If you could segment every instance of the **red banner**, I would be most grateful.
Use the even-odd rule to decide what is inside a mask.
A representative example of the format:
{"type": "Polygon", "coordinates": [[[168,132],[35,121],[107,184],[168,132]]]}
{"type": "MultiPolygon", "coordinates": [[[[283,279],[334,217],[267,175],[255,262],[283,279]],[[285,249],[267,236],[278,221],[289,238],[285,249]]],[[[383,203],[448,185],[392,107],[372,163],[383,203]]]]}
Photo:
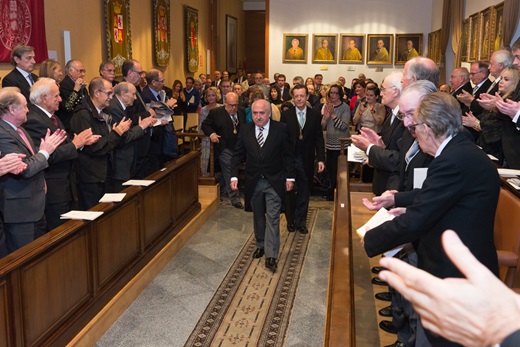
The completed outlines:
{"type": "Polygon", "coordinates": [[[45,29],[44,0],[0,0],[0,62],[10,62],[10,57],[12,49],[18,45],[25,45],[34,47],[36,59],[38,63],[48,58],[45,29]]]}

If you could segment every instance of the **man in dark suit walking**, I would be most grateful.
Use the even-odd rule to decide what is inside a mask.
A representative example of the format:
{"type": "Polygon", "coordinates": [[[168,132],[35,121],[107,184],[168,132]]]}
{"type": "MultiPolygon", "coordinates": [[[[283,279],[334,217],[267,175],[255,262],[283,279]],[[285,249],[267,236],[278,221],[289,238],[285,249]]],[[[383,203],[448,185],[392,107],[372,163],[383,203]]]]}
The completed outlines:
{"type": "MultiPolygon", "coordinates": [[[[412,203],[405,209],[394,211],[396,218],[368,231],[362,241],[367,254],[372,257],[408,242],[413,242],[416,247],[419,268],[441,278],[463,276],[442,251],[441,234],[447,229],[453,229],[478,259],[494,273],[498,275],[498,261],[493,239],[494,219],[498,198],[500,183],[496,167],[478,147],[464,134],[458,101],[445,93],[435,92],[424,96],[418,108],[413,115],[413,123],[407,127],[414,134],[423,152],[435,157],[429,166],[427,177],[412,203]]],[[[425,332],[418,323],[416,345],[448,345],[448,341],[425,332]]]]}
{"type": "Polygon", "coordinates": [[[274,273],[277,267],[277,260],[280,244],[280,214],[284,205],[285,190],[290,191],[294,185],[294,163],[288,131],[286,124],[270,121],[271,105],[266,100],[260,99],[252,104],[253,123],[244,125],[240,132],[231,163],[231,177],[230,186],[233,191],[238,191],[238,173],[241,162],[245,159],[246,165],[245,176],[246,180],[245,201],[245,210],[254,212],[254,229],[257,247],[253,255],[254,258],[259,258],[266,254],[265,266],[274,273]]]}
{"type": "Polygon", "coordinates": [[[296,192],[292,192],[288,194],[286,208],[287,227],[289,232],[293,232],[296,230],[303,234],[309,233],[306,224],[309,201],[314,175],[314,161],[317,155],[318,165],[318,172],[322,172],[325,167],[324,163],[325,159],[323,131],[321,125],[321,117],[318,112],[306,106],[308,95],[307,87],[300,84],[293,87],[292,94],[295,107],[284,111],[281,116],[281,122],[286,123],[289,129],[291,141],[294,150],[295,166],[296,192]]]}
{"type": "MultiPolygon", "coordinates": [[[[100,137],[92,134],[91,129],[86,129],[70,140],[66,139],[54,152],[48,160],[49,167],[45,171],[45,177],[47,188],[45,211],[48,231],[62,225],[65,220],[60,219],[61,215],[72,209],[72,190],[70,178],[70,173],[74,159],[78,158],[78,149],[96,142],[100,137]]],[[[40,146],[41,139],[45,137],[48,129],[53,133],[59,129],[65,130],[63,123],[53,113],[58,110],[61,99],[58,87],[55,80],[46,77],[40,79],[32,86],[30,97],[32,104],[24,127],[30,135],[36,147],[40,146]]]]}
{"type": "Polygon", "coordinates": [[[238,108],[238,98],[237,94],[230,91],[227,95],[224,107],[215,108],[211,110],[208,116],[201,125],[202,130],[204,134],[210,137],[210,141],[214,143],[221,169],[223,178],[223,193],[227,192],[233,206],[240,209],[245,208],[241,202],[239,190],[232,190],[227,187],[230,181],[231,161],[241,126],[246,123],[244,110],[238,108]]]}
{"type": "Polygon", "coordinates": [[[10,153],[16,153],[25,155],[24,163],[28,166],[19,175],[7,174],[0,179],[0,211],[4,219],[4,227],[8,252],[12,252],[29,243],[46,232],[46,224],[44,212],[46,187],[43,170],[48,167],[48,158],[66,138],[66,132],[59,130],[51,134],[47,131],[45,137],[41,142],[39,148],[35,147],[29,135],[21,126],[27,120],[26,116],[28,111],[26,98],[20,93],[12,90],[1,90],[0,95],[0,105],[2,105],[0,112],[0,153],[5,156],[10,153]]]}
{"type": "Polygon", "coordinates": [[[16,67],[2,79],[2,87],[17,87],[29,103],[30,88],[38,78],[38,76],[32,73],[36,64],[35,57],[34,48],[29,46],[18,45],[11,51],[11,63],[16,67]]]}

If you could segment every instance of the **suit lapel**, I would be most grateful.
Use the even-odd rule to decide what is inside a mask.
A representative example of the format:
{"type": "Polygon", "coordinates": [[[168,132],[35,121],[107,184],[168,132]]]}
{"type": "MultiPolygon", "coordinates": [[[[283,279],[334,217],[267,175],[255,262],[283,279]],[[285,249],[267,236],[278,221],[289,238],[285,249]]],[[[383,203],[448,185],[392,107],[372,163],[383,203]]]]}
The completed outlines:
{"type": "MultiPolygon", "coordinates": [[[[11,127],[8,123],[2,120],[0,124],[4,129],[7,133],[9,133],[12,137],[18,141],[20,145],[21,145],[27,150],[30,155],[33,150],[27,146],[25,142],[20,136],[16,130],[11,127]]],[[[34,148],[34,152],[36,153],[34,146],[30,137],[25,130],[21,128],[28,140],[30,145],[34,148]]]]}

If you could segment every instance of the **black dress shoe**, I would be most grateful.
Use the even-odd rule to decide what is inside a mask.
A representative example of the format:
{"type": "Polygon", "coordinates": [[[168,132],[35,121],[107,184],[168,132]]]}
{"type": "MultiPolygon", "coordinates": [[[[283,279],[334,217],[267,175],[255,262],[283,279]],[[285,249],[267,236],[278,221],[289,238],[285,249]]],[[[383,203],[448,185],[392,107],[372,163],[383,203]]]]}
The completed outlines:
{"type": "Polygon", "coordinates": [[[295,232],[296,230],[294,226],[290,224],[288,224],[287,227],[287,231],[290,232],[295,232]]]}
{"type": "Polygon", "coordinates": [[[380,315],[384,317],[392,317],[392,307],[390,306],[386,306],[388,307],[383,308],[378,311],[379,315],[380,315]]]}
{"type": "Polygon", "coordinates": [[[373,283],[371,284],[385,286],[389,285],[386,283],[388,282],[383,281],[378,277],[373,277],[371,281],[373,283]]]}
{"type": "Polygon", "coordinates": [[[265,265],[267,269],[268,269],[274,273],[276,271],[277,265],[276,258],[266,258],[265,265]]]}
{"type": "Polygon", "coordinates": [[[243,209],[244,207],[244,205],[240,202],[232,204],[232,206],[238,209],[243,209]]]}
{"type": "Polygon", "coordinates": [[[303,226],[301,227],[299,227],[298,230],[301,234],[307,234],[308,232],[308,231],[307,227],[303,226]]]}
{"type": "Polygon", "coordinates": [[[383,330],[389,333],[393,334],[397,334],[398,330],[392,322],[393,321],[391,321],[384,320],[379,323],[379,327],[383,330]]]}
{"type": "Polygon", "coordinates": [[[392,298],[392,296],[390,292],[380,292],[375,294],[375,298],[379,300],[391,302],[392,298]]]}
{"type": "Polygon", "coordinates": [[[264,254],[264,249],[260,248],[256,248],[255,252],[253,253],[253,257],[254,259],[261,258],[264,254]]]}
{"type": "Polygon", "coordinates": [[[387,347],[405,347],[405,343],[398,341],[396,341],[396,342],[390,345],[384,346],[387,347]]]}
{"type": "Polygon", "coordinates": [[[379,274],[381,271],[385,270],[385,268],[380,266],[374,266],[373,268],[372,266],[371,272],[375,274],[379,274]]]}

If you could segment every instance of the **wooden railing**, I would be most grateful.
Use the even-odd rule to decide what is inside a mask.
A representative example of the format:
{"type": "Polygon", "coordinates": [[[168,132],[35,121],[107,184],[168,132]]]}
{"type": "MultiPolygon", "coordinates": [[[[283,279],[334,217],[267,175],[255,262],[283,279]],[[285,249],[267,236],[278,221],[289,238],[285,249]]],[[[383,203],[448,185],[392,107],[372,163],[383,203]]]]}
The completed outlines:
{"type": "Polygon", "coordinates": [[[36,346],[45,345],[62,346],[72,339],[107,303],[112,297],[140,271],[201,209],[198,197],[199,152],[192,152],[169,164],[164,171],[156,172],[147,178],[157,181],[149,187],[129,187],[123,191],[128,194],[121,203],[101,203],[90,210],[103,211],[103,215],[94,221],[69,221],[56,229],[0,260],[0,346],[36,346]]]}
{"type": "Polygon", "coordinates": [[[351,220],[350,195],[347,158],[344,154],[338,157],[338,176],[335,197],[332,230],[327,307],[324,344],[325,347],[348,346],[355,346],[354,303],[352,256],[351,220]]]}

